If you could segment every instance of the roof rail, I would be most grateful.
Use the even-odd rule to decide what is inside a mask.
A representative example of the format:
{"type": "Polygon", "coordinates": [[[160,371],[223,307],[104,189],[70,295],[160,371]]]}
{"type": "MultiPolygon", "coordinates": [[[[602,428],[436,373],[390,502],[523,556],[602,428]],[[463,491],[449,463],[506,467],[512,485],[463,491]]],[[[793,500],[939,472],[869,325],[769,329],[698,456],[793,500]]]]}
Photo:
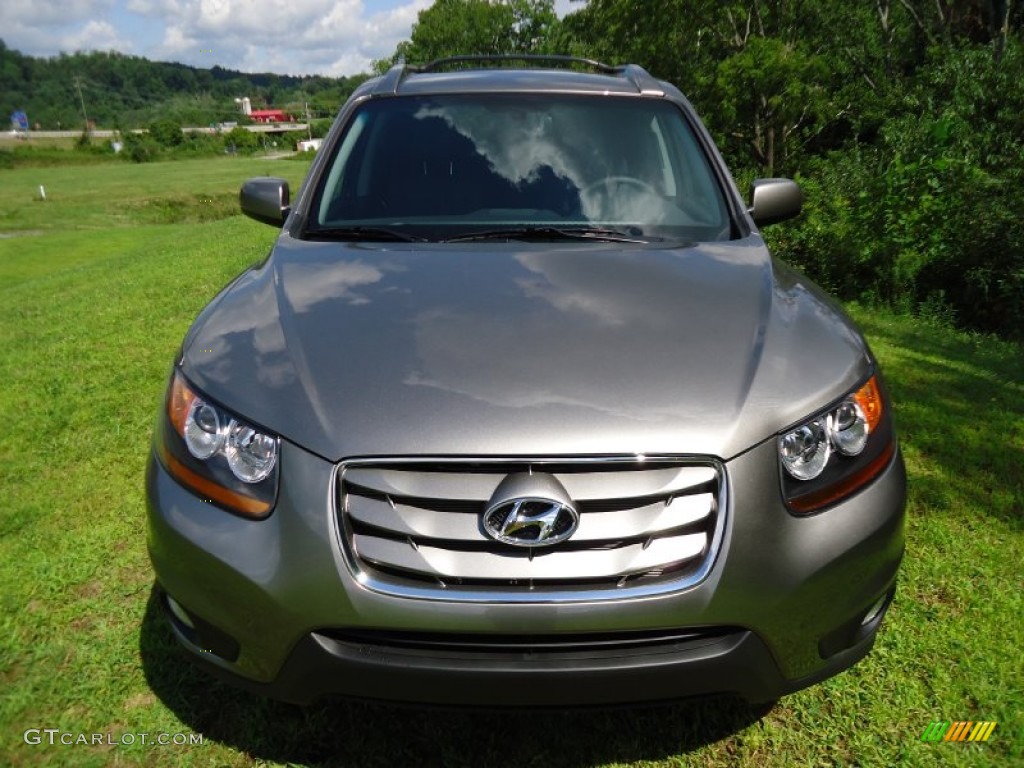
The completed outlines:
{"type": "Polygon", "coordinates": [[[377,96],[382,95],[396,95],[400,85],[410,71],[416,71],[415,68],[409,66],[402,60],[391,67],[381,78],[373,90],[373,95],[377,96]]]}
{"type": "Polygon", "coordinates": [[[641,94],[647,96],[664,96],[665,94],[663,87],[647,70],[635,64],[627,64],[617,68],[617,71],[620,72],[631,81],[641,94]]]}
{"type": "Polygon", "coordinates": [[[400,61],[389,69],[373,90],[374,95],[396,95],[402,82],[408,74],[437,72],[450,65],[470,63],[501,62],[522,62],[559,64],[567,67],[574,64],[580,64],[603,74],[622,75],[631,82],[641,95],[650,96],[664,96],[664,91],[660,83],[643,68],[636,64],[610,65],[592,59],[566,55],[520,54],[496,54],[492,55],[463,55],[440,58],[423,65],[408,65],[404,61],[400,61]]]}
{"type": "Polygon", "coordinates": [[[622,72],[622,67],[609,65],[592,59],[565,55],[525,54],[496,54],[492,55],[463,55],[440,58],[420,66],[409,66],[410,70],[417,73],[436,72],[442,68],[452,64],[509,61],[540,63],[555,63],[564,65],[583,64],[594,70],[607,74],[617,74],[622,72]]]}

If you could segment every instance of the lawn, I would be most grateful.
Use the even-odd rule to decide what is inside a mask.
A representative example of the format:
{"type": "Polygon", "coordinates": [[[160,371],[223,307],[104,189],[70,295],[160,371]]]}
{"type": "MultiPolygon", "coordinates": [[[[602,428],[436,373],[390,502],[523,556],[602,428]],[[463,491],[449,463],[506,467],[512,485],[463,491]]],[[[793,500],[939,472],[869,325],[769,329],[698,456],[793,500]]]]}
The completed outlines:
{"type": "Polygon", "coordinates": [[[896,601],[872,654],[852,671],[765,708],[719,699],[643,709],[538,713],[441,712],[342,702],[304,709],[252,698],[203,676],[177,651],[151,600],[152,577],[145,549],[143,471],[151,428],[173,356],[193,316],[225,282],[268,250],[274,231],[233,213],[240,180],[253,175],[283,175],[297,185],[307,165],[295,162],[224,158],[137,166],[124,163],[0,171],[0,234],[0,265],[0,571],[0,765],[205,765],[324,764],[348,766],[639,766],[1024,765],[1024,352],[1020,347],[959,333],[862,307],[851,307],[887,373],[910,477],[908,552],[896,601]],[[990,720],[999,723],[987,743],[922,743],[920,734],[934,720],[990,720]],[[28,729],[53,729],[100,744],[25,743],[28,729]],[[143,744],[141,734],[202,735],[203,744],[158,746],[143,744]]]}

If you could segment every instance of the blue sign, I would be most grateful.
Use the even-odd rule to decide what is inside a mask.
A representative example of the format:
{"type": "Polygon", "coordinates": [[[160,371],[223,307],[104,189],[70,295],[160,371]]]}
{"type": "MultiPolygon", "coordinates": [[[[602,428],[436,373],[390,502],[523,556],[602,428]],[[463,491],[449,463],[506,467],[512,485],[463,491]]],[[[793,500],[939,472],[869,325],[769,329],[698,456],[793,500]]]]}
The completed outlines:
{"type": "Polygon", "coordinates": [[[16,111],[11,114],[11,123],[14,130],[19,131],[29,131],[29,125],[26,113],[23,111],[16,111]]]}

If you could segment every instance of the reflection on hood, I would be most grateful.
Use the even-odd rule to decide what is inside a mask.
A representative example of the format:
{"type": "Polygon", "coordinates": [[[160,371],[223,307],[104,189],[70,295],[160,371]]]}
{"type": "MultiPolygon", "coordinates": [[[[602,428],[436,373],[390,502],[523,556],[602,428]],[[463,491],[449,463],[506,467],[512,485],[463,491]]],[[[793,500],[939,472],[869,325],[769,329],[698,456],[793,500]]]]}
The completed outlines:
{"type": "Polygon", "coordinates": [[[202,313],[183,351],[182,372],[197,389],[234,412],[330,460],[359,455],[506,455],[557,454],[708,454],[727,459],[839,397],[862,379],[870,364],[865,347],[837,310],[800,276],[770,262],[760,238],[682,248],[642,247],[626,250],[610,244],[503,244],[499,246],[394,244],[383,247],[300,241],[283,235],[271,260],[238,280],[202,313]]]}
{"type": "Polygon", "coordinates": [[[337,298],[353,306],[357,306],[368,303],[369,299],[355,289],[379,282],[383,276],[383,269],[358,261],[333,263],[330,269],[325,269],[323,264],[312,262],[293,262],[283,266],[280,279],[286,296],[294,311],[299,313],[307,311],[315,304],[328,299],[337,298]]]}

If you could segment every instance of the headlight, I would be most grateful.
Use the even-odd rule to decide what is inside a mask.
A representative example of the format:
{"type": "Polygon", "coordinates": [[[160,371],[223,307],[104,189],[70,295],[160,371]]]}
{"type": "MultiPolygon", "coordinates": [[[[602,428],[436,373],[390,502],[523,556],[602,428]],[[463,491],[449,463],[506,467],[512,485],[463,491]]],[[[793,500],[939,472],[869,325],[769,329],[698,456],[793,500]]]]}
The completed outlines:
{"type": "Polygon", "coordinates": [[[779,450],[783,465],[794,478],[801,480],[809,480],[820,475],[827,463],[831,452],[831,442],[829,436],[829,418],[818,418],[787,433],[780,440],[779,450]]]}
{"type": "Polygon", "coordinates": [[[236,420],[232,420],[227,429],[228,434],[226,455],[230,469],[238,478],[247,483],[258,483],[269,475],[276,463],[277,441],[265,433],[261,433],[249,426],[236,420]]]}
{"type": "Polygon", "coordinates": [[[782,468],[783,494],[791,510],[804,513],[812,512],[835,503],[855,492],[876,477],[887,465],[895,450],[895,443],[887,408],[876,376],[872,376],[867,382],[831,408],[786,431],[778,437],[778,452],[782,468]]]}
{"type": "Polygon", "coordinates": [[[277,437],[255,427],[193,391],[180,373],[175,372],[170,386],[157,440],[157,453],[164,466],[176,480],[203,499],[249,518],[262,518],[270,513],[277,495],[279,441],[277,437]]]}
{"type": "Polygon", "coordinates": [[[199,459],[207,459],[217,453],[221,448],[224,442],[224,431],[219,413],[215,407],[196,397],[192,399],[186,418],[183,435],[186,446],[191,454],[199,459]]]}

